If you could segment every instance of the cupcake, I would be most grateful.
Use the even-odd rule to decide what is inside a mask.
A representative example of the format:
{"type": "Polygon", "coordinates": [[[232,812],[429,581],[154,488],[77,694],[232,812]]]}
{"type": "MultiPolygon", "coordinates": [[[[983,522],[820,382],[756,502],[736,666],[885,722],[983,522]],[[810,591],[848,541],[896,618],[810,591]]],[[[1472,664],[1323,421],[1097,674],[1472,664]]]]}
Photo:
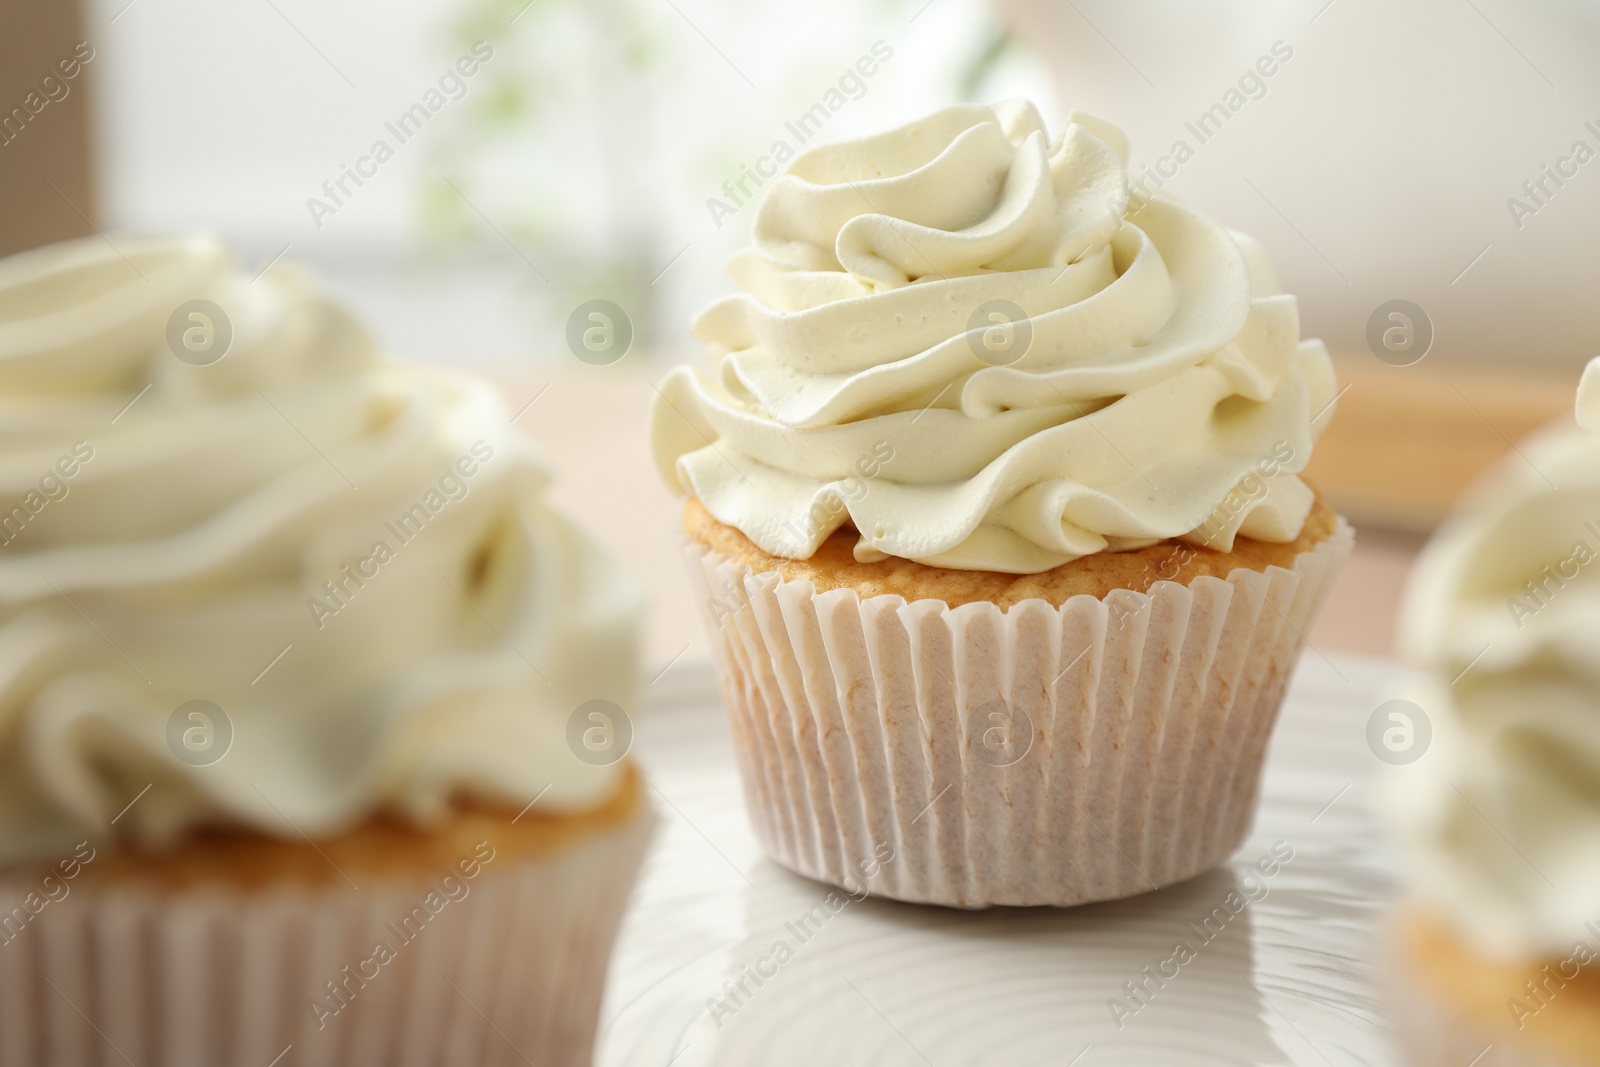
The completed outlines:
{"type": "Polygon", "coordinates": [[[0,1065],[116,1063],[156,1065],[589,1064],[607,959],[652,823],[638,773],[620,756],[635,695],[637,593],[593,543],[544,503],[545,465],[512,427],[493,388],[465,376],[388,361],[358,324],[285,266],[242,277],[213,240],[158,239],[68,243],[0,260],[0,1017],[0,1065]]]}
{"type": "Polygon", "coordinates": [[[1295,299],[1282,294],[1258,245],[1175,201],[1130,190],[1121,133],[1079,112],[1053,141],[1030,103],[951,107],[882,135],[807,149],[768,185],[753,216],[754,246],[728,263],[743,292],[717,301],[694,322],[714,370],[678,368],[661,384],[650,427],[660,475],[685,498],[686,555],[708,621],[753,826],[773,858],[810,878],[900,899],[966,907],[1079,903],[1127,896],[1189,878],[1224,861],[1250,829],[1264,750],[1311,616],[1353,540],[1350,530],[1298,475],[1336,399],[1330,360],[1319,342],[1300,342],[1295,299]]]}
{"type": "Polygon", "coordinates": [[[1408,591],[1402,630],[1408,656],[1427,670],[1405,702],[1378,709],[1392,719],[1394,747],[1410,744],[1412,751],[1386,784],[1385,812],[1391,817],[1408,870],[1413,897],[1396,923],[1394,974],[1403,1035],[1416,1064],[1536,1067],[1600,1063],[1600,579],[1600,360],[1585,373],[1577,407],[1580,425],[1541,432],[1473,490],[1425,550],[1408,591]]]}

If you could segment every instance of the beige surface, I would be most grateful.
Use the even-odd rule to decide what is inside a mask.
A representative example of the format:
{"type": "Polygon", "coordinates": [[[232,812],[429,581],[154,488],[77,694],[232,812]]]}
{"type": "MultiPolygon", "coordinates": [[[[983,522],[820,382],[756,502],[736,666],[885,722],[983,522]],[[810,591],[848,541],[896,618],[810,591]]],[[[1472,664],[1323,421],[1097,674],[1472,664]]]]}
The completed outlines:
{"type": "Polygon", "coordinates": [[[692,602],[680,548],[681,503],[657,479],[647,443],[647,417],[656,382],[666,367],[629,356],[620,366],[590,368],[570,359],[570,368],[555,376],[509,379],[504,383],[512,413],[537,396],[516,423],[540,443],[557,473],[552,494],[555,503],[604,543],[642,584],[650,601],[646,647],[652,675],[674,657],[708,657],[709,649],[699,611],[692,602]]]}
{"type": "Polygon", "coordinates": [[[1342,391],[1335,418],[1317,445],[1307,474],[1355,524],[1426,532],[1437,524],[1461,492],[1480,471],[1511,453],[1513,445],[1544,424],[1572,417],[1577,377],[1546,377],[1475,372],[1446,372],[1423,362],[1411,367],[1392,367],[1368,356],[1335,360],[1342,391]]]}
{"type": "Polygon", "coordinates": [[[1429,531],[1448,513],[1460,493],[1487,467],[1514,456],[1514,444],[1547,423],[1571,418],[1577,377],[1512,376],[1487,372],[1447,372],[1426,362],[1410,367],[1390,367],[1366,355],[1335,360],[1342,391],[1336,416],[1318,443],[1307,475],[1358,528],[1358,545],[1309,636],[1318,649],[1384,656],[1394,654],[1395,616],[1411,566],[1429,531]]]}

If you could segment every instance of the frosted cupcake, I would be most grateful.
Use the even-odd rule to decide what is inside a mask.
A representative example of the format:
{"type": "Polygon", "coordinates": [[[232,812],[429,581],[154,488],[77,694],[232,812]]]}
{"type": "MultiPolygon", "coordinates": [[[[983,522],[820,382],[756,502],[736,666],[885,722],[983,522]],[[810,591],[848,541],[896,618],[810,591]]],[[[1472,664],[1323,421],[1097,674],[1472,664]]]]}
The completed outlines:
{"type": "Polygon", "coordinates": [[[1409,655],[1430,672],[1413,693],[1410,736],[1432,735],[1422,758],[1393,774],[1384,810],[1393,815],[1414,888],[1413,901],[1397,924],[1395,983],[1400,990],[1401,1026],[1416,1063],[1527,1067],[1600,1063],[1600,579],[1600,365],[1597,361],[1586,372],[1576,408],[1582,429],[1560,428],[1539,434],[1473,491],[1424,553],[1409,590],[1403,632],[1409,655]]]}
{"type": "Polygon", "coordinates": [[[609,950],[649,831],[639,775],[604,744],[634,700],[636,593],[591,542],[542,501],[547,472],[485,383],[383,359],[362,329],[287,267],[241,278],[214,241],[198,239],[68,243],[0,261],[0,936],[0,1064],[323,1064],[588,1063],[609,950]]]}
{"type": "Polygon", "coordinates": [[[1218,864],[1238,846],[1251,824],[1262,756],[1308,622],[1353,535],[1298,476],[1336,397],[1324,347],[1299,340],[1297,311],[1254,242],[1171,200],[1130,198],[1120,133],[1080,113],[1051,141],[1031,104],[951,107],[884,135],[809,149],[769,185],[754,215],[754,246],[728,265],[744,292],[713,303],[694,324],[710,348],[714,373],[681,367],[666,378],[651,422],[661,476],[685,497],[689,560],[707,611],[753,824],[772,856],[801,874],[902,899],[962,906],[1064,904],[1121,897],[1185,879],[1218,864]]]}

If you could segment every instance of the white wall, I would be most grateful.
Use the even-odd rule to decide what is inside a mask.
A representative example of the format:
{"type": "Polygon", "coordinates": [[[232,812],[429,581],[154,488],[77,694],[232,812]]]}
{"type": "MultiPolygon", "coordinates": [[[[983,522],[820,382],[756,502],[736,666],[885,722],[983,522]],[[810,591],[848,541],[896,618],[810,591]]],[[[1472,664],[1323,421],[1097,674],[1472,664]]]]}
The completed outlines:
{"type": "MultiPolygon", "coordinates": [[[[106,206],[114,225],[142,229],[217,228],[260,264],[287,246],[354,299],[401,354],[512,365],[565,357],[560,328],[574,294],[563,285],[587,254],[646,232],[646,258],[669,269],[648,293],[659,309],[664,347],[688,351],[687,317],[727,287],[719,261],[748,236],[747,210],[715,226],[705,204],[879,38],[895,50],[864,94],[831,120],[830,137],[894,124],[953,99],[957,69],[989,32],[982,0],[822,0],[801,4],[730,0],[536,0],[590,13],[590,21],[528,17],[494,37],[496,64],[550,77],[560,102],[535,136],[494,154],[474,174],[469,196],[555,284],[549,286],[497,238],[461,254],[419,240],[418,199],[427,170],[467,132],[453,103],[318,230],[305,202],[430,86],[463,46],[449,37],[451,0],[411,0],[371,8],[293,0],[93,0],[106,206]],[[630,97],[616,93],[615,34],[592,20],[621,19],[665,56],[659,76],[630,97]],[[573,243],[563,250],[518,228],[523,219],[555,221],[573,243]],[[538,34],[557,33],[562,66],[546,71],[538,34]]],[[[1590,291],[1600,253],[1600,159],[1589,164],[1518,229],[1505,202],[1581,137],[1600,151],[1600,71],[1600,4],[1592,0],[1210,0],[998,0],[1058,74],[1062,95],[1045,106],[1057,118],[1070,103],[1113,119],[1132,135],[1135,166],[1153,162],[1277,40],[1295,54],[1168,185],[1170,190],[1264,241],[1301,305],[1306,331],[1360,354],[1367,317],[1380,302],[1403,297],[1421,303],[1436,323],[1435,363],[1496,359],[1572,371],[1600,348],[1590,291]]],[[[984,92],[1054,96],[1044,66],[1016,63],[984,92]]]]}
{"type": "Polygon", "coordinates": [[[1600,347],[1600,319],[1593,313],[1595,273],[1600,262],[1600,157],[1588,164],[1534,216],[1515,225],[1506,201],[1581,138],[1600,152],[1600,4],[1590,0],[1212,0],[1201,5],[1141,0],[1002,0],[1059,71],[1064,99],[1117,120],[1131,134],[1135,165],[1154,161],[1278,39],[1294,50],[1261,99],[1250,102],[1180,172],[1169,189],[1266,243],[1287,289],[1300,295],[1304,332],[1324,336],[1335,349],[1365,354],[1364,326],[1378,304],[1399,297],[1426,309],[1437,328],[1432,363],[1492,361],[1575,373],[1600,347]]]}
{"type": "MultiPolygon", "coordinates": [[[[582,0],[588,10],[638,8],[638,31],[666,56],[660,77],[635,102],[615,96],[608,44],[569,19],[554,19],[569,61],[553,73],[561,105],[537,137],[496,155],[474,178],[470,198],[556,286],[548,286],[497,238],[465,255],[442,254],[419,239],[417,201],[429,162],[465,132],[452,102],[319,230],[305,202],[383,133],[383,123],[414,103],[462,48],[448,36],[455,5],[447,0],[419,0],[359,7],[302,0],[93,0],[90,36],[98,51],[104,206],[113,225],[131,230],[213,228],[237,242],[252,265],[264,263],[288,244],[290,257],[309,262],[360,306],[397,352],[414,357],[502,364],[564,358],[564,305],[554,298],[570,255],[516,232],[515,219],[543,211],[570,225],[580,250],[618,240],[619,213],[607,196],[602,120],[624,123],[623,205],[650,231],[660,267],[687,249],[651,292],[662,303],[666,346],[688,350],[687,318],[728,285],[719,262],[748,236],[749,211],[715,226],[704,201],[781,135],[783,120],[807,108],[880,38],[895,56],[831,122],[829,136],[893,124],[950,100],[957,63],[972,52],[993,17],[980,0],[938,0],[917,16],[918,3],[821,0],[805,4],[693,1],[582,0]]],[[[527,31],[548,32],[550,23],[526,17],[494,39],[495,64],[532,64],[542,52],[527,31]]],[[[1023,65],[1009,70],[995,92],[1014,88],[1049,97],[1048,77],[1023,65]]],[[[536,0],[573,9],[577,0],[536,0]]]]}

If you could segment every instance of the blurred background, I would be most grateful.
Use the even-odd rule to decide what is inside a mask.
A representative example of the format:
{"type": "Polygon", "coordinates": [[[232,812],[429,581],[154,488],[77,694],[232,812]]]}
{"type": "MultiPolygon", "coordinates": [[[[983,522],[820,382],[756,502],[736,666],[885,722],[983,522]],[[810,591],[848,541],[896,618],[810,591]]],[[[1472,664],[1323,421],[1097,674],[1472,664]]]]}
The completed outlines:
{"type": "Polygon", "coordinates": [[[1592,282],[1600,255],[1600,5],[1588,0],[1165,0],[530,0],[397,0],[381,7],[292,0],[85,0],[47,3],[0,3],[0,254],[72,236],[210,228],[231,241],[249,273],[285,257],[308,265],[354,306],[397,356],[473,367],[495,375],[559,469],[558,496],[647,582],[655,602],[650,649],[659,664],[704,651],[670,532],[677,510],[648,463],[643,424],[653,385],[671,362],[699,358],[686,326],[696,310],[729,288],[720,261],[746,240],[766,156],[802,145],[795,122],[809,112],[827,140],[895,125],[953,101],[1032,96],[1056,126],[1072,107],[1108,117],[1130,134],[1133,171],[1263,241],[1300,306],[1304,333],[1328,341],[1346,389],[1311,476],[1360,527],[1363,545],[1312,641],[1322,648],[1388,654],[1395,598],[1417,546],[1462,487],[1538,424],[1567,416],[1580,367],[1600,349],[1592,282]],[[566,344],[568,317],[588,299],[611,299],[628,312],[635,338],[625,357],[605,367],[579,361],[566,344]]]}

